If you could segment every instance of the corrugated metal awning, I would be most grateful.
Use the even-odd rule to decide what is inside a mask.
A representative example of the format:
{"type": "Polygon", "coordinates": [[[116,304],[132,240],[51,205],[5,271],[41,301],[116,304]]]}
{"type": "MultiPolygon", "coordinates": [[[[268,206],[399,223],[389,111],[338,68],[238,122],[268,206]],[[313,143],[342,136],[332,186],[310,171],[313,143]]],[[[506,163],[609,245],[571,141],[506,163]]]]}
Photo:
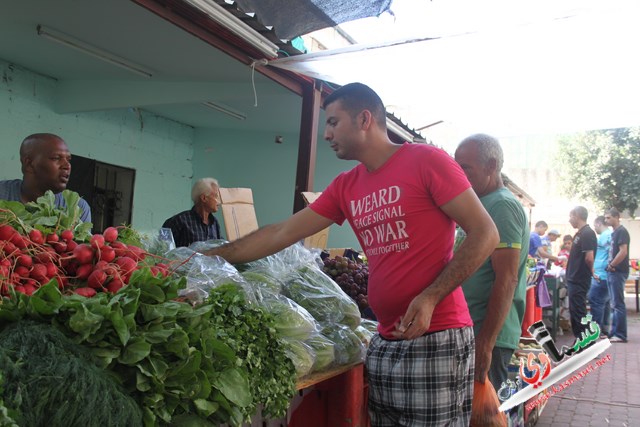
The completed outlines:
{"type": "Polygon", "coordinates": [[[355,1],[333,0],[237,0],[236,2],[246,13],[255,13],[262,23],[273,28],[276,34],[280,39],[289,40],[301,35],[324,28],[333,27],[342,23],[368,17],[378,16],[390,9],[391,0],[375,0],[355,1]]]}

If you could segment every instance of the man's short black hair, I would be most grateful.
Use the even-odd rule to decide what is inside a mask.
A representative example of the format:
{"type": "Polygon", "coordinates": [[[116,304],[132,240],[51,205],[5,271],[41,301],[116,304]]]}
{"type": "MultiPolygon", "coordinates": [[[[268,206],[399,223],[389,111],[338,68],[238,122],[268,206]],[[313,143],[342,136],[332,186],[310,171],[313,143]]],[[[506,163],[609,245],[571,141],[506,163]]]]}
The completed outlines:
{"type": "Polygon", "coordinates": [[[618,218],[620,217],[620,213],[616,208],[612,207],[613,208],[608,209],[607,213],[611,216],[614,217],[618,218]]]}
{"type": "Polygon", "coordinates": [[[323,104],[323,108],[337,101],[340,101],[342,108],[348,112],[353,119],[364,110],[369,110],[380,127],[386,129],[386,111],[383,103],[381,99],[375,91],[366,85],[361,83],[355,83],[350,83],[341,87],[329,95],[325,100],[323,104]]]}
{"type": "Polygon", "coordinates": [[[535,227],[535,228],[542,227],[548,227],[548,224],[544,221],[541,220],[541,221],[536,222],[535,227]]]}

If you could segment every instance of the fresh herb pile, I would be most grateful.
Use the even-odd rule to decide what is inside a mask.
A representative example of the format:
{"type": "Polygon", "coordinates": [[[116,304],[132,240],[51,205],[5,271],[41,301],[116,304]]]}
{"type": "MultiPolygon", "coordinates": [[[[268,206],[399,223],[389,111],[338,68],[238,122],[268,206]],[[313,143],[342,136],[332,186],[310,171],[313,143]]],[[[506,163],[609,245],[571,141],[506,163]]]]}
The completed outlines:
{"type": "Polygon", "coordinates": [[[116,427],[126,427],[142,424],[142,412],[139,406],[129,394],[124,391],[108,371],[97,367],[91,360],[91,356],[85,348],[74,343],[59,330],[50,324],[30,321],[21,321],[8,326],[0,334],[0,362],[6,378],[4,395],[8,406],[16,408],[17,413],[16,422],[23,426],[55,426],[80,427],[104,425],[116,427]]]}
{"type": "Polygon", "coordinates": [[[220,286],[212,290],[208,300],[197,306],[174,300],[185,283],[184,277],[175,279],[152,275],[148,268],[134,272],[128,285],[114,295],[102,293],[90,298],[74,295],[62,295],[53,281],[37,290],[31,297],[17,293],[0,303],[0,330],[14,322],[30,319],[54,325],[74,341],[89,349],[97,365],[114,373],[122,386],[142,407],[144,425],[186,425],[191,422],[201,425],[228,423],[236,426],[249,419],[259,405],[263,405],[263,413],[268,417],[284,416],[295,390],[295,370],[277,340],[273,318],[258,308],[246,305],[243,292],[237,285],[220,286]]]}

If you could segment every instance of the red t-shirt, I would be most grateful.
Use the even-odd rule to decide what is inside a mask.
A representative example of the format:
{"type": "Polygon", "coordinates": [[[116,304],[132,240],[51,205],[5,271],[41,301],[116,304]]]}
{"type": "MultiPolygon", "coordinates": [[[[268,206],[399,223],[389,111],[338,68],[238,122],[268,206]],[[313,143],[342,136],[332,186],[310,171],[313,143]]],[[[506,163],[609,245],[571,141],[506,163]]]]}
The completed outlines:
{"type": "MultiPolygon", "coordinates": [[[[354,230],[369,263],[368,300],[380,323],[379,331],[383,337],[392,338],[391,333],[414,297],[432,283],[452,257],[455,223],[438,207],[449,202],[471,186],[459,165],[445,152],[433,146],[405,143],[385,164],[374,172],[369,172],[362,164],[337,176],[317,200],[309,208],[340,225],[347,219],[354,230]]],[[[466,301],[459,286],[437,305],[433,314],[429,332],[472,325],[466,301]]]]}

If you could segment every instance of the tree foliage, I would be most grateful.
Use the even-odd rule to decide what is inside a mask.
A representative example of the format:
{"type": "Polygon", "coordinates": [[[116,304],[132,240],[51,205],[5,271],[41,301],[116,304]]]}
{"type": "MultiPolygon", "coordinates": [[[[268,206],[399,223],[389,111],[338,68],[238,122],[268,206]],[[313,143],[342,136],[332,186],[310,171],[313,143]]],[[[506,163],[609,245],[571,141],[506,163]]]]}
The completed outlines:
{"type": "Polygon", "coordinates": [[[613,206],[621,212],[628,210],[633,217],[640,201],[640,127],[626,128],[590,131],[565,137],[561,140],[558,158],[561,164],[560,177],[562,191],[569,196],[582,198],[590,201],[603,210],[613,206]]]}

